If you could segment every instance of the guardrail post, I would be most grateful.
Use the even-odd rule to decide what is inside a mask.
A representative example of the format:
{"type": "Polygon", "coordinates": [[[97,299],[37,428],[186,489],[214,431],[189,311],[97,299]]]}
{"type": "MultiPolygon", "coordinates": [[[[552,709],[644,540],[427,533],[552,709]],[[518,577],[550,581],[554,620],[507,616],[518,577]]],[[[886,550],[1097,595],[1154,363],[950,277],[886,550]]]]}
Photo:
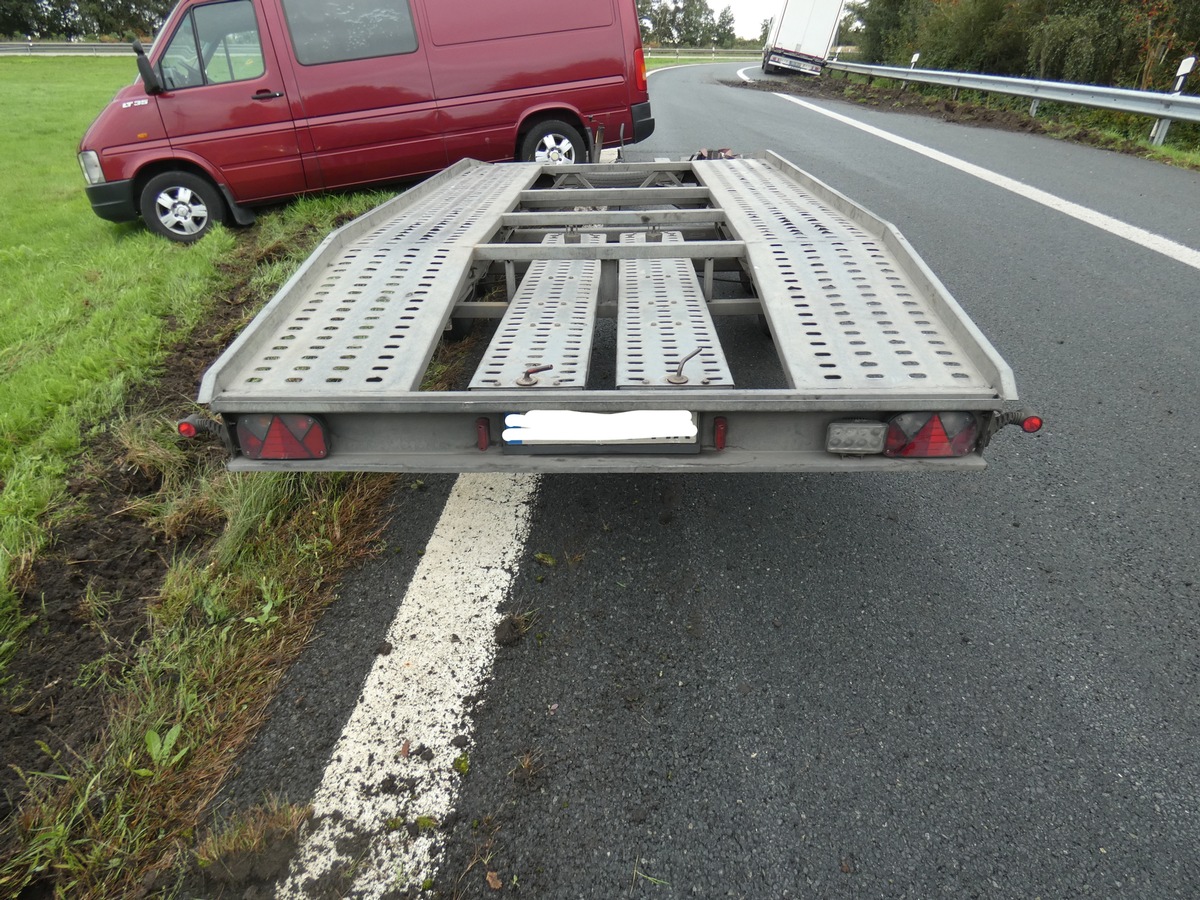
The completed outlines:
{"type": "MultiPolygon", "coordinates": [[[[1181,94],[1188,76],[1194,69],[1196,62],[1196,56],[1189,56],[1183,60],[1177,70],[1175,81],[1170,92],[1173,97],[1181,94]]],[[[1162,146],[1165,141],[1172,120],[1163,118],[1157,121],[1150,135],[1150,142],[1155,146],[1162,146]]]]}
{"type": "Polygon", "coordinates": [[[1036,98],[1031,102],[1029,112],[1030,118],[1035,118],[1037,114],[1039,107],[1040,103],[1040,99],[1036,98]]]}

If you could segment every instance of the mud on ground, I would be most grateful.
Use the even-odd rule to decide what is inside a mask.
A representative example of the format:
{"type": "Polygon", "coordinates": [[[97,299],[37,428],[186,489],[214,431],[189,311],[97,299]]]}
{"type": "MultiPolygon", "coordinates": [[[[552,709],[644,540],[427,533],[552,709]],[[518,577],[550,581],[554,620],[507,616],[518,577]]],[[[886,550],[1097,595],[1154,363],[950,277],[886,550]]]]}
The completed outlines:
{"type": "MultiPolygon", "coordinates": [[[[194,522],[179,538],[168,540],[150,530],[130,509],[139,500],[155,496],[160,480],[127,463],[107,428],[87,442],[68,481],[66,503],[47,545],[16,580],[23,611],[37,618],[18,640],[22,647],[6,668],[8,682],[0,728],[0,851],[25,786],[21,773],[58,772],[52,757],[45,752],[83,755],[102,738],[107,715],[107,691],[101,678],[80,676],[101,671],[117,674],[134,656],[147,628],[147,606],[159,590],[171,559],[213,538],[204,522],[194,522]]],[[[189,413],[204,369],[219,355],[246,316],[246,298],[238,291],[219,303],[194,333],[169,350],[158,379],[139,386],[125,404],[124,417],[178,419],[189,413]]],[[[223,448],[212,442],[198,442],[188,448],[198,461],[223,455],[223,448]]]]}

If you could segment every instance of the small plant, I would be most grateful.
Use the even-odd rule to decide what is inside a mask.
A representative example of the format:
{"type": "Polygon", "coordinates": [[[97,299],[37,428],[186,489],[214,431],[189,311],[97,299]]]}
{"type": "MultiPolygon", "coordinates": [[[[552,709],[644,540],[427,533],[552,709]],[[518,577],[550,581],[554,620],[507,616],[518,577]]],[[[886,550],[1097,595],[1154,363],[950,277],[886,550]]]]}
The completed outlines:
{"type": "Polygon", "coordinates": [[[182,730],[182,723],[177,723],[169,729],[165,735],[160,735],[157,730],[151,729],[146,732],[144,740],[147,751],[154,769],[142,768],[131,768],[133,774],[143,777],[151,777],[158,772],[173,768],[187,753],[189,748],[185,747],[173,754],[174,749],[182,730]]]}
{"type": "Polygon", "coordinates": [[[310,806],[286,803],[271,795],[265,802],[229,819],[220,830],[211,831],[200,842],[195,852],[196,864],[203,868],[237,854],[254,854],[262,852],[271,843],[296,834],[313,813],[310,806]]]}
{"type": "Polygon", "coordinates": [[[514,758],[517,765],[508,772],[509,776],[515,780],[527,782],[543,770],[542,751],[535,748],[528,750],[514,758]]]}
{"type": "Polygon", "coordinates": [[[640,854],[635,860],[630,887],[630,893],[632,893],[636,885],[639,878],[657,886],[669,886],[669,882],[665,880],[653,877],[641,871],[640,866],[642,861],[640,854]]]}
{"type": "Polygon", "coordinates": [[[538,620],[539,616],[539,612],[535,609],[530,609],[512,616],[512,622],[515,628],[520,635],[524,635],[529,633],[538,620]]]}
{"type": "Polygon", "coordinates": [[[465,751],[453,760],[452,766],[455,771],[464,776],[468,774],[470,766],[468,753],[465,751]]]}
{"type": "Polygon", "coordinates": [[[256,630],[268,628],[279,621],[279,615],[273,611],[284,604],[284,592],[282,586],[275,582],[270,582],[264,577],[260,582],[263,603],[257,614],[245,617],[244,621],[253,626],[256,630]]]}

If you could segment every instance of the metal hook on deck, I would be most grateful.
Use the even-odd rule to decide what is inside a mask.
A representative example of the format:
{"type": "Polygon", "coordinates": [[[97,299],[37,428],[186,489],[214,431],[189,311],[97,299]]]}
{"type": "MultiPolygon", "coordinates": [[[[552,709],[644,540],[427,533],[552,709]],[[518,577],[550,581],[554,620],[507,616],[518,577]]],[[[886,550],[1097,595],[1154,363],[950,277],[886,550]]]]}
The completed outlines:
{"type": "Polygon", "coordinates": [[[686,363],[699,354],[706,348],[700,346],[690,354],[682,359],[679,363],[675,374],[667,377],[667,381],[671,384],[678,385],[688,384],[689,378],[683,374],[683,370],[686,363]]]}
{"type": "Polygon", "coordinates": [[[538,373],[551,370],[554,368],[553,364],[548,364],[527,369],[523,375],[517,378],[515,383],[520,386],[531,386],[538,383],[538,379],[534,376],[538,373]]]}

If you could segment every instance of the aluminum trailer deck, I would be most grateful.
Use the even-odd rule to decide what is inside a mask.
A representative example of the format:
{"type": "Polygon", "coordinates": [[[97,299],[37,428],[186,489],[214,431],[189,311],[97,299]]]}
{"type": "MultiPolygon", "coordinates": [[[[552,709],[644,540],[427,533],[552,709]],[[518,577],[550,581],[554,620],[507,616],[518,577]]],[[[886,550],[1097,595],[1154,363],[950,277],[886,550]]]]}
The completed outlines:
{"type": "Polygon", "coordinates": [[[764,158],[574,166],[462,162],[332,233],[204,376],[198,400],[220,416],[235,469],[474,471],[858,471],[983,467],[982,450],[1017,394],[1010,369],[896,229],[772,153],[764,158]],[[937,459],[891,458],[875,445],[896,413],[970,412],[980,436],[965,456],[937,459]],[[478,340],[472,373],[452,390],[422,390],[423,379],[450,322],[499,319],[486,349],[478,340]],[[311,458],[256,459],[250,435],[286,413],[317,421],[325,443],[311,458]],[[746,337],[755,316],[770,330],[756,345],[746,337]]]}

